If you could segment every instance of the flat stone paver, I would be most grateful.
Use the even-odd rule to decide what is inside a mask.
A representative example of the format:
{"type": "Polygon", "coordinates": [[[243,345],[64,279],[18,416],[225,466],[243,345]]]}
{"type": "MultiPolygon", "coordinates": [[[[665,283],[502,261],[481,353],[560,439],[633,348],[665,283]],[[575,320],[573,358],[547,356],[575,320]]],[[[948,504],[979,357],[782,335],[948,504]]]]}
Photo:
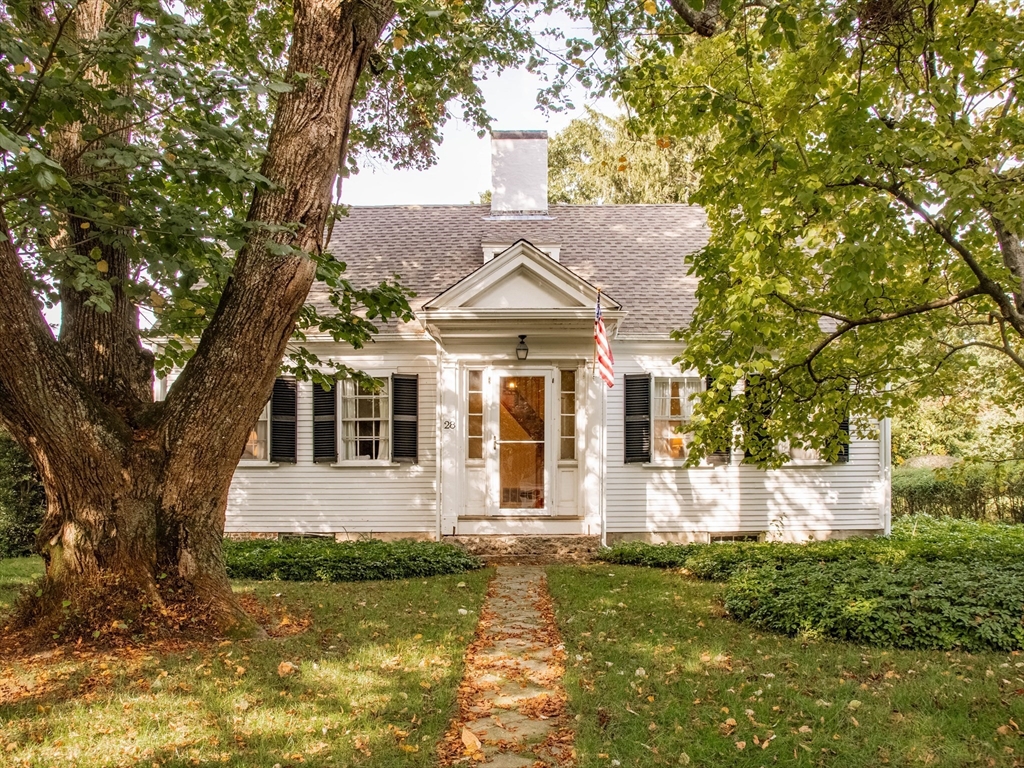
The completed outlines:
{"type": "Polygon", "coordinates": [[[478,635],[467,655],[465,675],[459,689],[460,711],[449,731],[442,757],[442,765],[470,764],[496,768],[537,768],[541,766],[570,766],[573,762],[572,734],[565,721],[563,678],[565,653],[551,611],[545,573],[541,566],[499,566],[482,610],[478,635]]]}

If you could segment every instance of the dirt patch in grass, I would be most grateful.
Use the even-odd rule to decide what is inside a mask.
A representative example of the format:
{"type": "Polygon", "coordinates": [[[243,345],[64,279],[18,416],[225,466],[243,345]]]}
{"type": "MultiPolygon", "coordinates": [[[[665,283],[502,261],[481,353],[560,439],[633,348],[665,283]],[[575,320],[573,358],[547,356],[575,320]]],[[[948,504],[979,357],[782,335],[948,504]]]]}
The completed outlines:
{"type": "Polygon", "coordinates": [[[306,631],[312,624],[311,614],[307,613],[301,617],[292,615],[287,604],[279,599],[274,599],[272,603],[262,600],[253,593],[239,595],[239,601],[246,612],[252,618],[272,637],[290,637],[306,631]]]}

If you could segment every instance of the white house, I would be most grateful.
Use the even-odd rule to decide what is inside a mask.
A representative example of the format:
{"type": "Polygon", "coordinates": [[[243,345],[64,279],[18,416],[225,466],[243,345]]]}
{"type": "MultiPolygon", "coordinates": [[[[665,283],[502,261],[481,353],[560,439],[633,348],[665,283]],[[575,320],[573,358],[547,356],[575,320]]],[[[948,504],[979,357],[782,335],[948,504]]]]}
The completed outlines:
{"type": "MultiPolygon", "coordinates": [[[[387,324],[369,347],[357,351],[327,340],[309,342],[317,356],[339,360],[385,381],[379,391],[364,391],[348,380],[328,393],[308,383],[281,379],[235,474],[227,516],[228,534],[322,533],[344,538],[367,536],[398,538],[486,537],[577,537],[581,541],[697,541],[756,536],[796,540],[885,531],[889,525],[889,424],[879,424],[879,439],[853,438],[838,464],[804,455],[782,469],[766,472],[743,463],[742,450],[715,457],[704,466],[684,469],[689,395],[706,385],[700,376],[672,365],[680,346],[668,334],[687,322],[695,303],[695,278],[687,276],[687,256],[701,248],[709,237],[702,209],[681,205],[547,206],[547,133],[503,132],[492,135],[493,195],[491,205],[358,207],[336,224],[330,250],[348,265],[347,276],[356,284],[372,284],[397,274],[414,295],[414,322],[387,324]],[[599,288],[615,361],[614,388],[594,377],[594,312],[599,288]]],[[[311,301],[326,301],[315,289],[311,301]]]]}

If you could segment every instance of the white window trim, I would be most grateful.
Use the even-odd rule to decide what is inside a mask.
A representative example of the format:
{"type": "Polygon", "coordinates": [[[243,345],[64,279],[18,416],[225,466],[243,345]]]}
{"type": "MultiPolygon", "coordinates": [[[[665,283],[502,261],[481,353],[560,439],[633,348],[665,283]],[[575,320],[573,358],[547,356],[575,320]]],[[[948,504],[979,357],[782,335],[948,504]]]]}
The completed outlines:
{"type": "Polygon", "coordinates": [[[334,388],[336,400],[335,416],[336,446],[338,461],[328,465],[333,468],[342,469],[389,468],[402,466],[401,463],[392,461],[391,457],[392,447],[392,379],[393,371],[372,371],[366,370],[366,375],[385,381],[387,413],[385,419],[387,433],[385,438],[387,447],[387,459],[345,459],[344,421],[343,414],[343,381],[339,380],[334,388]]]}
{"type": "Polygon", "coordinates": [[[711,463],[707,457],[702,458],[700,464],[693,466],[686,466],[686,459],[664,458],[658,458],[655,442],[654,426],[657,420],[656,415],[656,386],[658,380],[699,380],[700,392],[706,391],[706,378],[692,373],[674,373],[670,375],[660,375],[656,372],[650,375],[650,401],[651,405],[650,424],[652,440],[651,453],[651,461],[640,464],[642,468],[656,469],[713,470],[731,465],[732,461],[720,463],[711,463]]]}

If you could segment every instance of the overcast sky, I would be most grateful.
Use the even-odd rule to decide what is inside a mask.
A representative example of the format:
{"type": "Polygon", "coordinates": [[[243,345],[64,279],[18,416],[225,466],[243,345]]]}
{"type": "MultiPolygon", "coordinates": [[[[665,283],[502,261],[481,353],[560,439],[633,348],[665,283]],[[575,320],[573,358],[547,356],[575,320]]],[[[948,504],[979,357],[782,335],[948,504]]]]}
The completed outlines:
{"type": "MultiPolygon", "coordinates": [[[[426,171],[399,171],[389,168],[362,168],[360,173],[344,181],[341,202],[348,205],[445,204],[464,204],[478,201],[480,193],[490,188],[490,160],[489,137],[478,138],[474,129],[454,120],[445,127],[443,144],[438,148],[438,164],[426,171]]],[[[493,128],[497,130],[547,130],[551,135],[563,128],[575,117],[581,116],[588,101],[580,88],[572,94],[575,111],[544,114],[536,108],[536,96],[543,84],[539,78],[524,71],[509,71],[500,76],[481,82],[488,110],[494,119],[493,128]]],[[[615,111],[613,104],[607,100],[590,104],[607,114],[615,111]]]]}

